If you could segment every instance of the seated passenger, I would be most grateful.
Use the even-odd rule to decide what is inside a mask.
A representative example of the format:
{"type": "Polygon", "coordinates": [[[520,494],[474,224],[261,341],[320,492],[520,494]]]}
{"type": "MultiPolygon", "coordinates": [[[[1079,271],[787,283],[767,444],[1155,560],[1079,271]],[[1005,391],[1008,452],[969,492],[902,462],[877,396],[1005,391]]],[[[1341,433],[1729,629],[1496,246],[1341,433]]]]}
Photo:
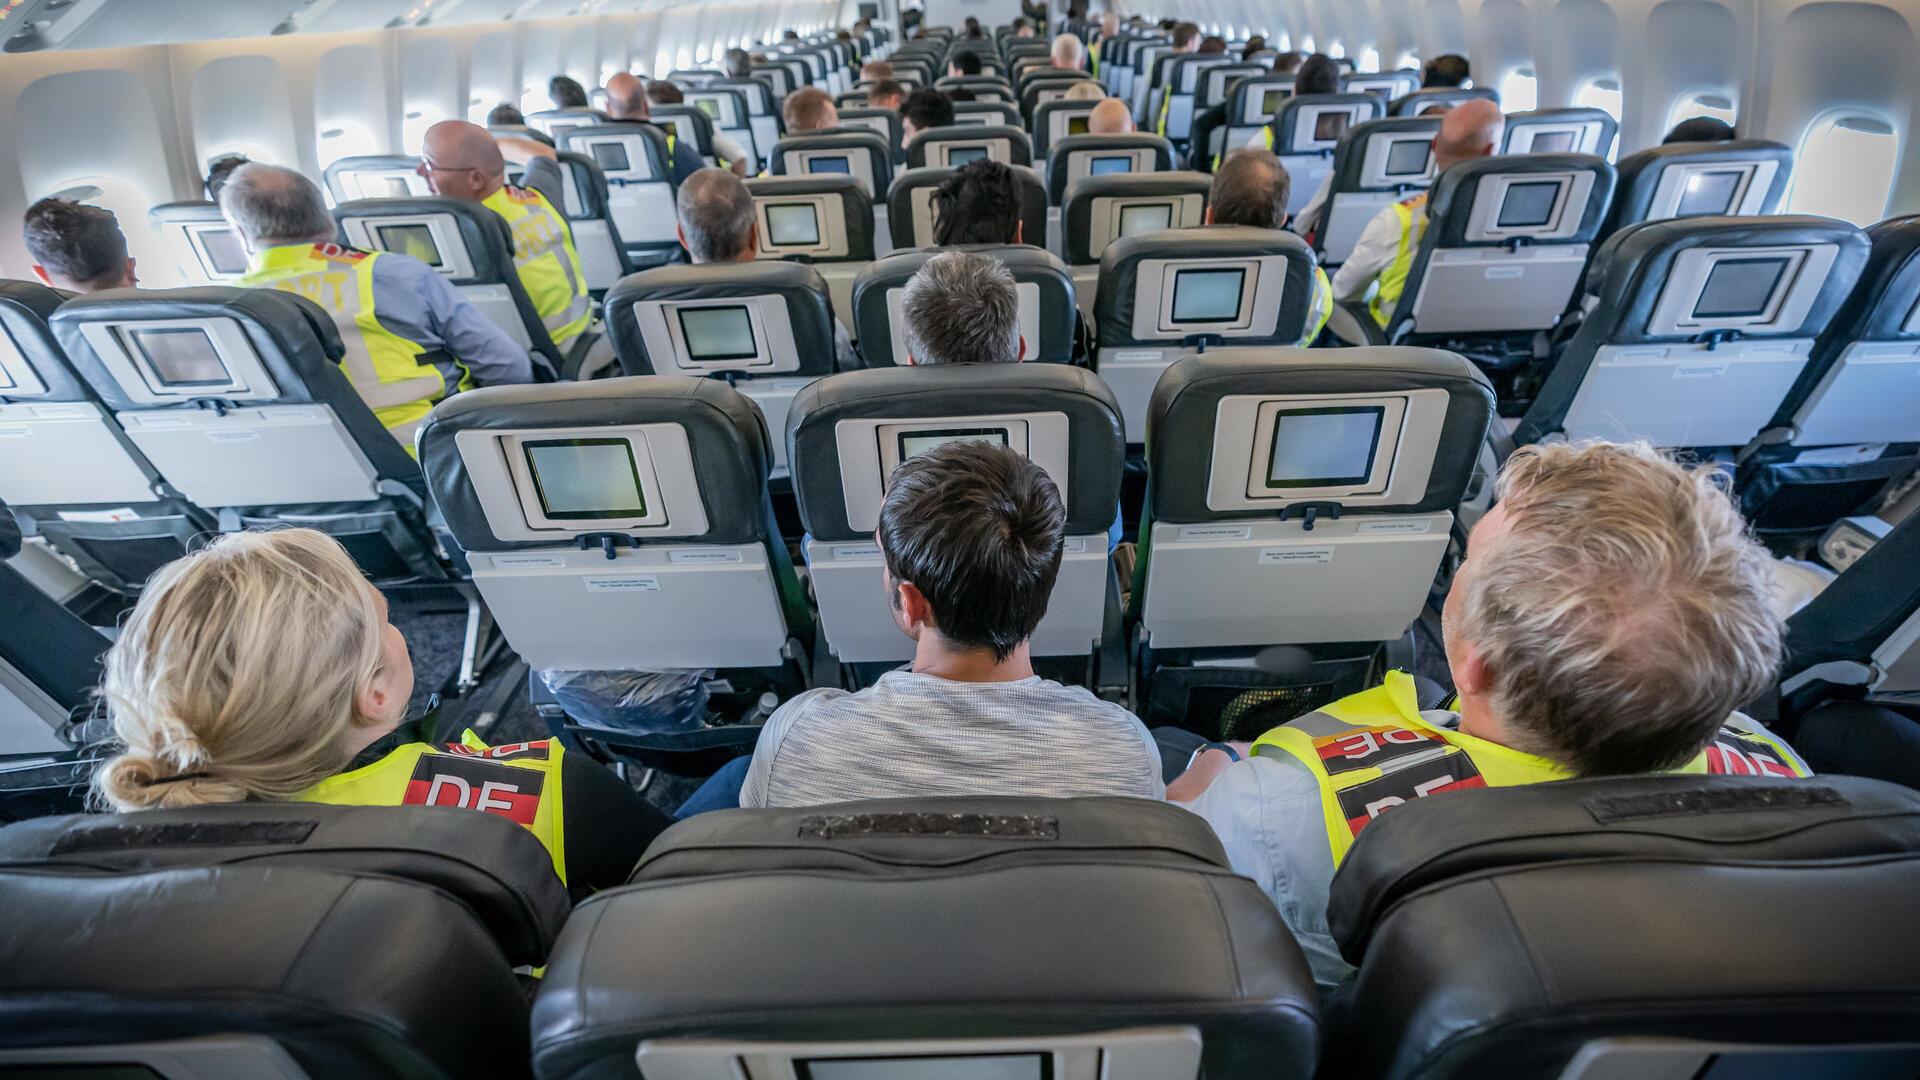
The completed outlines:
{"type": "MultiPolygon", "coordinates": [[[[711,136],[711,147],[716,158],[739,176],[745,176],[751,154],[731,137],[716,129],[711,136]]],[[[654,80],[646,85],[645,93],[651,105],[683,105],[686,97],[680,87],[666,80],[654,80]]]]}
{"type": "Polygon", "coordinates": [[[527,164],[520,187],[506,183],[506,161],[498,141],[484,128],[459,119],[436,122],[425,134],[419,170],[437,196],[486,206],[505,220],[513,238],[513,263],[527,294],[557,349],[564,355],[592,321],[592,304],[569,224],[556,206],[564,203],[562,180],[554,153],[543,145],[527,164]]]}
{"type": "Polygon", "coordinates": [[[884,61],[875,60],[867,62],[861,66],[860,78],[864,81],[876,81],[893,78],[895,73],[891,63],[884,61]]]}
{"type": "Polygon", "coordinates": [[[726,50],[722,58],[722,64],[725,75],[729,78],[738,79],[750,77],[753,58],[746,50],[735,47],[726,50]]]}
{"type": "Polygon", "coordinates": [[[1020,186],[1015,175],[1007,165],[984,158],[970,162],[956,170],[937,187],[934,194],[935,244],[940,247],[964,244],[1023,244],[1024,224],[1021,218],[1020,186]]]}
{"type": "Polygon", "coordinates": [[[903,145],[910,144],[917,135],[931,129],[950,126],[955,123],[955,112],[952,99],[947,93],[923,86],[909,94],[900,110],[903,145]]]}
{"type": "MultiPolygon", "coordinates": [[[[1206,225],[1233,225],[1276,230],[1285,228],[1288,223],[1287,206],[1290,195],[1290,176],[1276,155],[1264,150],[1242,148],[1231,152],[1218,169],[1211,183],[1204,219],[1206,225]]],[[[1324,270],[1316,264],[1314,268],[1314,296],[1306,323],[1307,331],[1300,344],[1309,345],[1319,334],[1329,320],[1333,305],[1331,285],[1324,270]]]]}
{"type": "Polygon", "coordinates": [[[487,125],[494,127],[526,126],[526,120],[522,111],[510,103],[502,102],[489,111],[487,118],[487,125]]]}
{"type": "Polygon", "coordinates": [[[1065,508],[1056,486],[1043,469],[1015,450],[977,442],[955,442],[908,459],[890,476],[877,530],[895,622],[917,645],[911,667],[882,675],[874,686],[857,693],[818,688],[791,699],[768,720],[746,773],[738,804],[747,807],[797,806],[876,798],[978,795],[1163,797],[1158,754],[1139,719],[1081,687],[1061,685],[1034,674],[1027,641],[1045,612],[1062,557],[1065,508]]]}
{"type": "Polygon", "coordinates": [[[948,75],[952,77],[958,77],[977,76],[981,74],[982,66],[979,55],[972,51],[963,51],[954,55],[949,64],[948,75]]]}
{"type": "Polygon", "coordinates": [[[867,93],[867,105],[871,108],[883,108],[898,112],[902,106],[906,93],[905,87],[900,83],[892,79],[883,79],[869,87],[867,93]]]}
{"type": "Polygon", "coordinates": [[[830,95],[816,87],[806,86],[791,92],[783,103],[783,117],[787,136],[826,132],[839,126],[838,112],[830,95]]]}
{"type": "Polygon", "coordinates": [[[336,228],[319,187],[298,171],[254,162],[237,169],[222,191],[221,209],[250,253],[249,271],[237,281],[241,286],[277,288],[312,300],[331,314],[347,351],[340,367],[381,422],[411,448],[413,429],[436,402],[453,393],[478,386],[532,381],[530,355],[470,304],[436,271],[411,255],[360,251],[335,243],[336,228]]]}
{"type": "Polygon", "coordinates": [[[1265,36],[1258,34],[1254,34],[1248,38],[1242,50],[1240,59],[1244,62],[1252,62],[1255,56],[1267,49],[1267,42],[1265,36]]]}
{"type": "Polygon", "coordinates": [[[155,573],[108,654],[101,690],[120,750],[100,765],[92,781],[101,800],[118,812],[259,800],[361,805],[446,805],[497,813],[526,825],[552,854],[556,871],[576,897],[621,884],[667,819],[611,772],[549,740],[489,747],[470,732],[458,743],[429,744],[427,723],[406,717],[415,679],[406,641],[388,619],[388,604],[336,540],[308,528],[230,533],[155,573]]]}
{"type": "Polygon", "coordinates": [[[549,80],[549,97],[555,109],[577,108],[582,109],[591,107],[588,95],[580,82],[566,75],[556,75],[549,80]]]}
{"type": "Polygon", "coordinates": [[[1135,132],[1134,118],[1126,102],[1117,98],[1108,98],[1095,105],[1088,116],[1088,135],[1115,135],[1135,132]]]}
{"type": "Polygon", "coordinates": [[[129,254],[127,242],[112,212],[100,207],[49,197],[32,204],[24,215],[24,244],[34,260],[33,272],[42,282],[54,288],[82,294],[111,289],[137,287],[136,262],[129,254]]]}
{"type": "Polygon", "coordinates": [[[1732,141],[1738,137],[1733,126],[1714,117],[1699,116],[1682,121],[1673,127],[1662,140],[1663,145],[1676,143],[1732,141]]]}
{"type": "MultiPolygon", "coordinates": [[[[609,79],[606,86],[608,116],[610,120],[650,124],[651,106],[646,87],[638,77],[622,71],[609,79]]],[[[697,147],[680,140],[674,135],[667,135],[669,166],[674,184],[680,183],[706,165],[697,147]]]]}
{"type": "MultiPolygon", "coordinates": [[[[1334,94],[1340,92],[1341,74],[1339,66],[1329,57],[1321,53],[1315,53],[1302,60],[1297,59],[1299,54],[1289,53],[1281,56],[1276,63],[1275,74],[1286,74],[1281,62],[1298,65],[1294,73],[1294,85],[1291,95],[1295,97],[1313,94],[1334,94]]],[[[1262,126],[1246,145],[1251,148],[1271,150],[1273,146],[1273,131],[1270,123],[1262,126]]],[[[1330,176],[1313,198],[1323,202],[1332,182],[1330,176]]],[[[1311,201],[1308,208],[1303,209],[1303,218],[1310,219],[1312,215],[1304,211],[1313,207],[1311,201]]]]}
{"type": "Polygon", "coordinates": [[[1053,68],[1067,70],[1080,70],[1084,67],[1085,53],[1085,45],[1079,37],[1070,33],[1061,33],[1054,38],[1050,52],[1050,64],[1053,68]]]}
{"type": "Polygon", "coordinates": [[[1300,941],[1324,993],[1351,973],[1330,936],[1326,908],[1334,870],[1366,822],[1408,799],[1465,788],[1656,772],[1806,775],[1805,765],[1778,739],[1736,710],[1771,686],[1781,653],[1782,623],[1770,607],[1770,561],[1708,469],[1688,470],[1640,444],[1561,444],[1525,446],[1508,460],[1498,479],[1495,506],[1472,529],[1468,552],[1445,598],[1443,646],[1458,694],[1452,709],[1421,709],[1411,677],[1393,672],[1385,685],[1339,701],[1261,736],[1243,761],[1233,749],[1203,749],[1168,793],[1213,824],[1236,870],[1265,887],[1300,941]],[[1393,792],[1364,790],[1390,767],[1393,792]]]}
{"type": "Polygon", "coordinates": [[[1443,54],[1430,60],[1422,67],[1422,89],[1451,88],[1463,87],[1470,77],[1469,63],[1465,57],[1455,54],[1443,54]]]}
{"type": "MultiPolygon", "coordinates": [[[[1429,188],[1381,211],[1365,227],[1346,261],[1338,269],[1332,281],[1335,299],[1342,302],[1363,300],[1371,290],[1376,290],[1373,309],[1383,327],[1400,295],[1426,229],[1429,188]]],[[[1493,154],[1500,143],[1505,121],[1496,102],[1481,99],[1466,102],[1446,113],[1432,147],[1435,181],[1448,167],[1493,154]]]]}
{"type": "Polygon", "coordinates": [[[1225,54],[1229,48],[1225,39],[1216,35],[1209,35],[1201,40],[1196,50],[1197,54],[1225,54]]]}
{"type": "Polygon", "coordinates": [[[219,156],[209,162],[207,175],[203,182],[203,186],[207,199],[217,203],[219,199],[219,194],[227,180],[236,169],[250,161],[242,154],[233,153],[219,156]]]}
{"type": "Polygon", "coordinates": [[[1076,101],[1099,101],[1107,97],[1104,87],[1095,80],[1081,80],[1074,83],[1069,87],[1064,95],[1063,100],[1076,101]]]}
{"type": "MultiPolygon", "coordinates": [[[[678,238],[694,264],[738,262],[755,262],[761,249],[755,203],[744,182],[726,169],[708,168],[700,171],[679,187],[676,201],[678,238]]],[[[835,333],[836,370],[852,370],[860,366],[846,329],[837,317],[832,320],[835,333]]]]}

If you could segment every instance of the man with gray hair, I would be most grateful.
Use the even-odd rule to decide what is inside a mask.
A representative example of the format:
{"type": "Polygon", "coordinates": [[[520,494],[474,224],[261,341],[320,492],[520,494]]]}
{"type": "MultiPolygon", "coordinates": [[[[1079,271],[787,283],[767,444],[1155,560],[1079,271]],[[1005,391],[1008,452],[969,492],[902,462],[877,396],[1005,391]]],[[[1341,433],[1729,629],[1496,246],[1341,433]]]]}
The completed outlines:
{"type": "Polygon", "coordinates": [[[533,376],[529,354],[458,294],[442,275],[412,255],[358,251],[335,242],[336,228],[318,186],[298,171],[252,162],[235,170],[221,191],[221,209],[251,255],[249,269],[238,284],[292,292],[319,304],[332,318],[346,347],[342,370],[387,429],[412,450],[414,432],[435,403],[456,392],[482,385],[530,382],[533,376]]]}
{"type": "MultiPolygon", "coordinates": [[[[744,182],[729,170],[709,166],[692,174],[679,188],[676,200],[678,238],[694,264],[753,262],[760,256],[760,236],[754,201],[744,182]]],[[[844,326],[837,317],[833,320],[837,370],[851,370],[861,366],[844,326]]]]}
{"type": "Polygon", "coordinates": [[[1084,69],[1085,49],[1084,43],[1076,34],[1062,33],[1053,39],[1050,55],[1051,66],[1057,69],[1072,70],[1078,71],[1084,69]]]}
{"type": "Polygon", "coordinates": [[[956,251],[934,255],[909,279],[902,298],[903,333],[909,365],[980,363],[1018,363],[1023,359],[1026,343],[1020,331],[1018,299],[1014,277],[1001,261],[984,254],[956,251]]]}
{"type": "Polygon", "coordinates": [[[1667,772],[1773,776],[1808,776],[1807,767],[1785,743],[1737,711],[1771,686],[1782,650],[1782,624],[1773,608],[1770,560],[1708,468],[1686,469],[1642,443],[1525,446],[1507,461],[1496,483],[1496,504],[1474,527],[1445,599],[1442,640],[1456,692],[1450,708],[1423,708],[1411,676],[1393,671],[1382,686],[1343,699],[1264,734],[1249,747],[1209,744],[1167,793],[1212,824],[1235,868],[1268,891],[1304,949],[1324,994],[1351,973],[1330,934],[1326,908],[1336,867],[1369,821],[1407,801],[1462,789],[1519,785],[1571,778],[1667,772]]]}

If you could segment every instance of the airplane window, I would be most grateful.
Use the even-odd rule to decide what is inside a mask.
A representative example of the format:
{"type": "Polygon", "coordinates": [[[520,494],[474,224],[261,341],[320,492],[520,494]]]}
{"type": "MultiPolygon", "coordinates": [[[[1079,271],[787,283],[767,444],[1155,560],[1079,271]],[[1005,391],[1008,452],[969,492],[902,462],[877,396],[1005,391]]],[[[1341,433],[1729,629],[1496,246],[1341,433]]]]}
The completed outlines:
{"type": "Polygon", "coordinates": [[[1708,117],[1720,120],[1731,125],[1736,122],[1736,109],[1734,101],[1730,97],[1717,94],[1698,94],[1684,96],[1676,102],[1669,115],[1666,127],[1670,129],[1683,121],[1697,117],[1708,117]]]}
{"type": "Polygon", "coordinates": [[[1845,115],[1816,122],[1803,139],[1797,154],[1786,211],[1835,217],[1864,227],[1883,218],[1896,172],[1898,140],[1891,126],[1876,118],[1845,115]]]}
{"type": "Polygon", "coordinates": [[[1378,49],[1372,46],[1366,46],[1358,55],[1356,63],[1356,71],[1371,73],[1380,71],[1381,56],[1378,49]]]}
{"type": "Polygon", "coordinates": [[[624,438],[584,438],[527,441],[521,444],[542,510],[548,518],[559,520],[580,520],[646,517],[647,507],[631,445],[624,438]]]}
{"type": "Polygon", "coordinates": [[[1577,107],[1596,108],[1606,112],[1618,122],[1622,114],[1623,92],[1619,80],[1611,77],[1588,80],[1575,93],[1572,104],[1577,107]]]}
{"type": "Polygon", "coordinates": [[[1538,108],[1538,81],[1533,68],[1519,68],[1508,73],[1499,83],[1498,92],[1504,110],[1510,113],[1532,111],[1538,108]]]}

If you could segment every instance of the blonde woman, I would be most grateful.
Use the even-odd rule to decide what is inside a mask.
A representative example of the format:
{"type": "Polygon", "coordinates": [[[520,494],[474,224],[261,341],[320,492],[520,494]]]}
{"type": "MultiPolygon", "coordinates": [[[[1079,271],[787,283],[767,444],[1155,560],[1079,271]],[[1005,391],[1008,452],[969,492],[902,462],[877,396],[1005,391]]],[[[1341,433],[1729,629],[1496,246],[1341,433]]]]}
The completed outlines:
{"type": "Polygon", "coordinates": [[[261,800],[294,800],[342,804],[459,806],[499,814],[528,827],[549,850],[556,872],[577,896],[623,883],[647,845],[670,821],[606,769],[549,741],[488,747],[469,732],[462,743],[430,746],[402,721],[415,683],[407,643],[388,619],[387,603],[335,540],[311,529],[288,529],[230,534],[156,572],[107,657],[102,693],[122,749],[94,774],[97,797],[117,811],[261,800]]]}

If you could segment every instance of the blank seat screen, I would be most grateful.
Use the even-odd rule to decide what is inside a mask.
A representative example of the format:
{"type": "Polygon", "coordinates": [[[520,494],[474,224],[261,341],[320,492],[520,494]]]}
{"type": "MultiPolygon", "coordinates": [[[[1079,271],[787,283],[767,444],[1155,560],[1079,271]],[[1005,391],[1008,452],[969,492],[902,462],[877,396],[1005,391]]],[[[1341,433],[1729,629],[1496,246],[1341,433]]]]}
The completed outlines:
{"type": "Polygon", "coordinates": [[[807,168],[809,174],[851,174],[849,159],[843,155],[837,157],[816,157],[809,160],[807,168]]]}
{"type": "Polygon", "coordinates": [[[1385,410],[1379,406],[1351,406],[1282,411],[1276,414],[1266,487],[1274,489],[1324,487],[1364,483],[1371,473],[1385,410]]]}
{"type": "Polygon", "coordinates": [[[1497,220],[1497,227],[1505,228],[1546,226],[1552,220],[1554,208],[1562,183],[1558,181],[1517,182],[1508,186],[1497,220]]]}
{"type": "Polygon", "coordinates": [[[798,246],[817,245],[820,239],[818,223],[814,206],[810,204],[769,205],[766,211],[770,242],[776,246],[798,246]]]}
{"type": "Polygon", "coordinates": [[[976,161],[983,160],[988,157],[988,150],[983,147],[966,147],[962,148],[953,148],[948,151],[947,160],[949,167],[959,168],[976,161]]]}
{"type": "Polygon", "coordinates": [[[1175,272],[1172,320],[1177,323],[1207,323],[1233,321],[1237,316],[1246,273],[1244,269],[1180,270],[1175,272]]]}
{"type": "Polygon", "coordinates": [[[1425,173],[1431,146],[1428,140],[1398,140],[1389,147],[1384,171],[1387,176],[1418,176],[1425,173]]]}
{"type": "Polygon", "coordinates": [[[626,149],[622,144],[615,142],[594,142],[589,147],[596,163],[604,173],[617,173],[631,171],[631,162],[626,149]]]}
{"type": "Polygon", "coordinates": [[[816,1059],[794,1061],[796,1080],[1052,1080],[1051,1054],[1036,1054],[816,1059]]]}
{"type": "Polygon", "coordinates": [[[1121,210],[1118,236],[1129,236],[1141,233],[1172,228],[1172,206],[1163,204],[1153,205],[1127,206],[1121,210]]]}
{"type": "Polygon", "coordinates": [[[678,316],[689,359],[700,362],[752,359],[758,355],[748,311],[744,305],[677,309],[678,316]]]}
{"type": "Polygon", "coordinates": [[[898,435],[899,459],[903,461],[948,443],[963,442],[981,442],[994,444],[1004,447],[1009,445],[1007,428],[953,428],[945,429],[902,432],[898,435]]]}
{"type": "Polygon", "coordinates": [[[559,520],[621,519],[646,517],[646,503],[631,445],[623,438],[578,438],[529,441],[521,443],[540,503],[547,517],[559,520]]]}
{"type": "Polygon", "coordinates": [[[1723,259],[1713,266],[1693,310],[1693,318],[1719,318],[1752,317],[1763,315],[1790,261],[1787,257],[1723,259]]]}
{"type": "Polygon", "coordinates": [[[1744,170],[1697,172],[1688,177],[1680,200],[1676,208],[1675,217],[1725,214],[1730,213],[1736,190],[1744,174],[1744,170]]]}
{"type": "Polygon", "coordinates": [[[1089,175],[1095,176],[1130,173],[1133,165],[1132,158],[1128,157],[1103,157],[1093,158],[1089,163],[1089,175]]]}
{"type": "Polygon", "coordinates": [[[1550,153],[1569,152],[1573,150],[1574,132],[1550,132],[1536,135],[1528,146],[1531,153],[1550,153]]]}
{"type": "Polygon", "coordinates": [[[127,336],[146,360],[161,388],[171,388],[230,385],[233,380],[207,332],[197,327],[131,329],[127,336]]]}
{"type": "Polygon", "coordinates": [[[214,273],[225,275],[241,274],[247,270],[249,263],[247,254],[235,231],[231,229],[210,229],[199,232],[199,238],[214,273]]]}
{"type": "Polygon", "coordinates": [[[367,190],[370,184],[375,185],[374,191],[384,191],[384,196],[376,194],[369,197],[408,198],[412,193],[408,181],[400,177],[362,179],[362,189],[367,190]]]}
{"type": "Polygon", "coordinates": [[[431,229],[426,224],[395,224],[391,225],[376,225],[374,229],[377,239],[377,246],[384,251],[409,255],[437,268],[443,265],[442,257],[433,238],[431,229]]]}

